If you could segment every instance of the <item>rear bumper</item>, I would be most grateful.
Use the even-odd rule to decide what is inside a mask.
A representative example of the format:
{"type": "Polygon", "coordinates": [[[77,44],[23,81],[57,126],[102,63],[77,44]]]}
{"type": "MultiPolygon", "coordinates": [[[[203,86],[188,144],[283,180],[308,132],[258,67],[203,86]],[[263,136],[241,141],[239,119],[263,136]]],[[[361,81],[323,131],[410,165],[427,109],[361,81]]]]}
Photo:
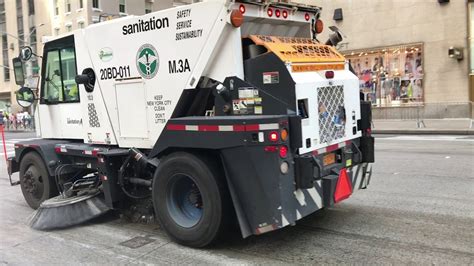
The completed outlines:
{"type": "Polygon", "coordinates": [[[359,138],[342,145],[336,150],[328,150],[323,155],[316,152],[300,155],[289,153],[287,158],[281,160],[278,154],[265,153],[263,146],[245,146],[222,150],[222,156],[228,184],[241,229],[243,237],[261,234],[291,225],[295,225],[296,221],[322,208],[331,206],[339,201],[347,198],[356,190],[367,187],[370,178],[369,163],[363,161],[359,138]],[[323,158],[329,152],[336,155],[336,163],[323,166],[323,158]],[[282,174],[279,166],[282,161],[288,161],[290,166],[288,173],[282,174]],[[341,193],[339,188],[340,180],[344,181],[345,190],[341,193]],[[339,177],[344,171],[344,178],[339,177]]]}

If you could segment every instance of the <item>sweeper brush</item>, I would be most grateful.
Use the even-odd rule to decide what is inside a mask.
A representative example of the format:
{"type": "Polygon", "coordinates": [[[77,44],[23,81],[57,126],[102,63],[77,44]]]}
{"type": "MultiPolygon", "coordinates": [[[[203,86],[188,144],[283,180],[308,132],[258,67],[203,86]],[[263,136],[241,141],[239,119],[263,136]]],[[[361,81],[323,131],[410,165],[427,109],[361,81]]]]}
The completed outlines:
{"type": "Polygon", "coordinates": [[[50,199],[43,202],[37,210],[32,215],[29,220],[29,223],[32,228],[39,230],[46,230],[63,228],[68,227],[82,223],[97,217],[105,213],[110,210],[106,205],[100,192],[96,194],[91,194],[66,198],[62,195],[50,199]]]}

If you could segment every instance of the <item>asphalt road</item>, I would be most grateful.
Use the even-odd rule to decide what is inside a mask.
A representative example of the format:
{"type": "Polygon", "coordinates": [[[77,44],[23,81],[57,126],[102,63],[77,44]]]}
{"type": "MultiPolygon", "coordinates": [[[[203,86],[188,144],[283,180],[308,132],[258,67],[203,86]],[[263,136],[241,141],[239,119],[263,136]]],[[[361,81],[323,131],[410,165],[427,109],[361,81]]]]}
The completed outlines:
{"type": "MultiPolygon", "coordinates": [[[[0,172],[0,264],[108,264],[319,264],[437,264],[460,265],[474,264],[474,138],[459,136],[378,136],[376,144],[376,161],[372,181],[368,189],[357,192],[347,200],[334,207],[314,214],[304,219],[295,226],[257,237],[241,240],[236,233],[212,249],[195,250],[177,245],[170,241],[157,225],[133,224],[109,215],[91,224],[59,231],[45,232],[35,231],[26,226],[26,219],[33,212],[23,200],[19,186],[10,188],[3,162],[0,172]],[[126,244],[136,244],[133,248],[126,244]]],[[[7,136],[10,151],[17,138],[30,138],[29,134],[14,133],[7,136]]]]}

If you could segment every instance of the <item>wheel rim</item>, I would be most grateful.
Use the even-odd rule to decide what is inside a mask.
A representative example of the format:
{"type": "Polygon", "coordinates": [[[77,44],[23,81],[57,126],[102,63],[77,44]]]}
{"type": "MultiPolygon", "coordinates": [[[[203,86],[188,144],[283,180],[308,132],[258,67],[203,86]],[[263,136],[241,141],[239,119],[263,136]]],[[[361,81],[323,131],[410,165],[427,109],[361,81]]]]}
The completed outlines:
{"type": "Polygon", "coordinates": [[[168,184],[167,195],[167,204],[168,212],[172,219],[180,226],[186,228],[190,228],[199,223],[203,215],[203,206],[201,194],[198,186],[190,176],[183,174],[175,174],[170,180],[168,184]]]}
{"type": "Polygon", "coordinates": [[[43,196],[44,190],[44,179],[35,165],[30,165],[25,172],[23,176],[23,185],[26,191],[36,200],[41,200],[43,196]]]}

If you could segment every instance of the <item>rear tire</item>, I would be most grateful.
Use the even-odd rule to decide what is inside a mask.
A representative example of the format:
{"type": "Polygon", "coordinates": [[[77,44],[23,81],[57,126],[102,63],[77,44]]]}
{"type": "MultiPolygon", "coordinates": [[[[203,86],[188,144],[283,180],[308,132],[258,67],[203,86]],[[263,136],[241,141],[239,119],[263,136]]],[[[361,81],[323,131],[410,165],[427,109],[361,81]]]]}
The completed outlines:
{"type": "Polygon", "coordinates": [[[179,152],[170,155],[163,159],[155,173],[153,184],[153,201],[156,217],[167,234],[176,242],[188,246],[200,248],[212,244],[223,232],[227,226],[228,215],[231,208],[223,174],[213,161],[189,153],[179,152]]]}
{"type": "Polygon", "coordinates": [[[48,172],[46,166],[38,153],[34,152],[29,152],[23,156],[20,162],[20,171],[19,173],[21,190],[26,201],[31,208],[36,209],[39,207],[42,202],[57,195],[57,190],[55,186],[55,182],[48,172]]]}

